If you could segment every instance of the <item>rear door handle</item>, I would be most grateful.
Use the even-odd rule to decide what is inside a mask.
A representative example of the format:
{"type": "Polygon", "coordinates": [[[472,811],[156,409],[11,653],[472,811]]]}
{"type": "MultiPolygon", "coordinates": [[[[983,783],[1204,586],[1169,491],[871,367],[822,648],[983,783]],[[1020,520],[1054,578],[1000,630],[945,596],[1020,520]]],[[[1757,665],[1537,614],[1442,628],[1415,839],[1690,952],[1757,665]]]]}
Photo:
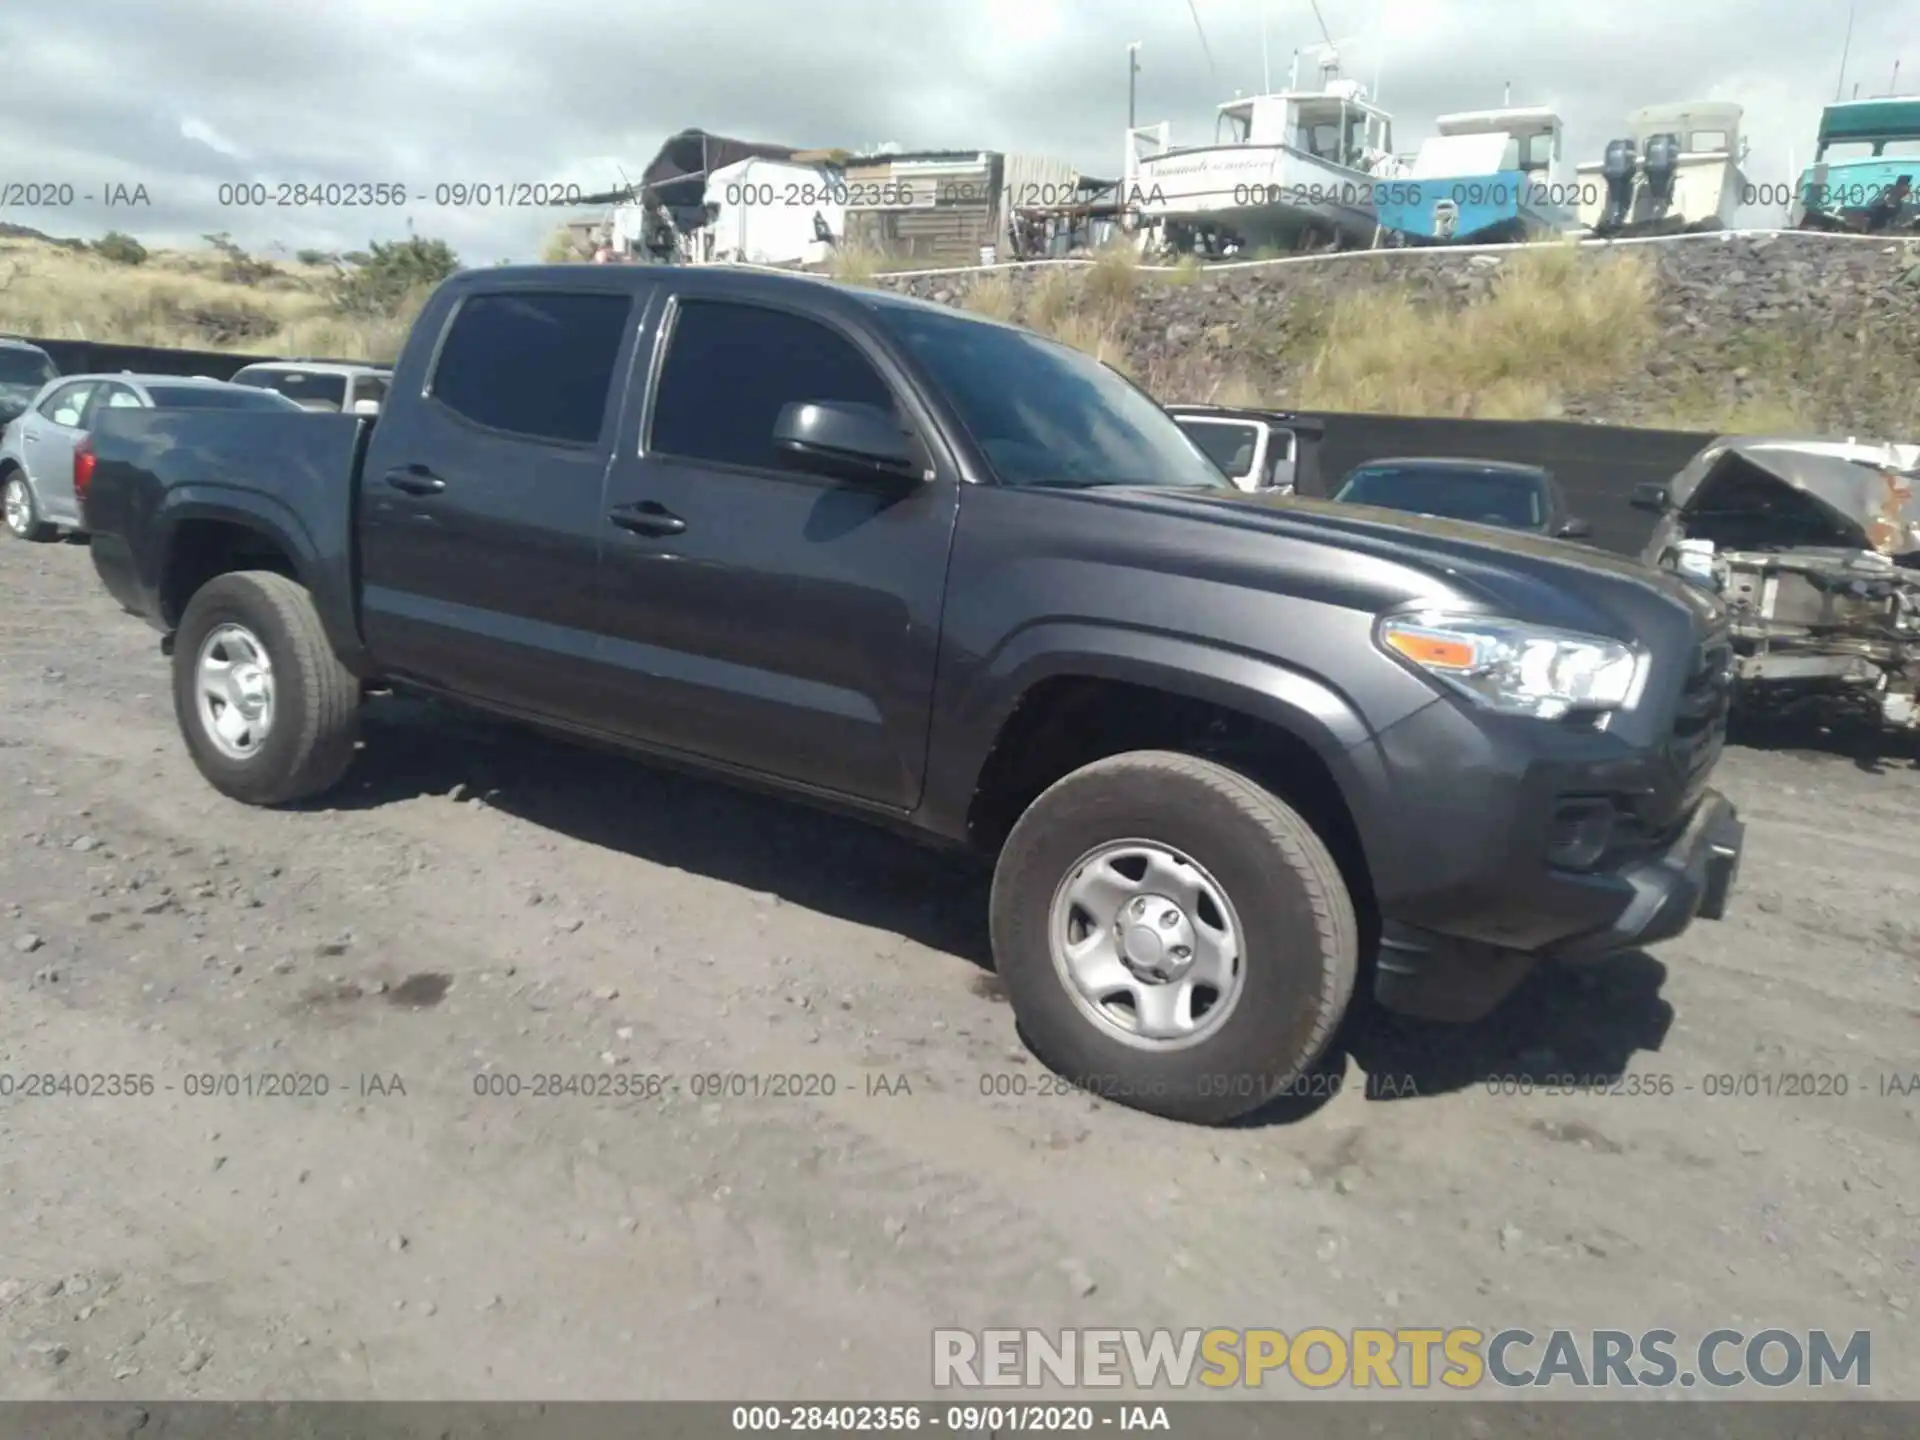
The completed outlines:
{"type": "Polygon", "coordinates": [[[408,494],[421,496],[443,492],[447,487],[447,482],[423,465],[415,464],[389,470],[384,477],[385,483],[390,487],[408,494]]]}
{"type": "Polygon", "coordinates": [[[652,536],[666,536],[680,534],[686,530],[686,521],[668,510],[657,502],[647,501],[616,507],[608,513],[612,524],[637,534],[652,536]]]}

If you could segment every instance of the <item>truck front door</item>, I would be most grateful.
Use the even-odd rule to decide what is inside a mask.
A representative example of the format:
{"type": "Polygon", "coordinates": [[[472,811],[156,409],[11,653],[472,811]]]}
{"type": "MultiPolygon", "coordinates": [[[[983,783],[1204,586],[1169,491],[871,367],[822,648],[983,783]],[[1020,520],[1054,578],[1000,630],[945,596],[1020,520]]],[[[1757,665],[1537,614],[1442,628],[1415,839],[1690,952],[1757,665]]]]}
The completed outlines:
{"type": "Polygon", "coordinates": [[[825,316],[801,308],[701,295],[701,280],[679,278],[645,432],[623,433],[608,477],[599,652],[618,686],[622,724],[653,744],[903,811],[919,801],[946,571],[958,504],[958,478],[941,463],[934,479],[887,491],[801,473],[783,464],[771,441],[776,418],[788,403],[850,401],[889,408],[924,439],[929,431],[884,355],[825,316]]]}

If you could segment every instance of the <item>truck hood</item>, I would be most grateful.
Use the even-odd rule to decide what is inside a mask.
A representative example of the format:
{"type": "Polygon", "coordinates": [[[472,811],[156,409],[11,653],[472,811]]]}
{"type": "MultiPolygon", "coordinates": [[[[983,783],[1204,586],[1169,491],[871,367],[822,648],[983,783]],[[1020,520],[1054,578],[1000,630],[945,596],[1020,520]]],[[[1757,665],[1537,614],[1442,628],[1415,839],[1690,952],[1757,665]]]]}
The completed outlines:
{"type": "Polygon", "coordinates": [[[1322,545],[1381,560],[1428,578],[1435,597],[1452,604],[1467,599],[1492,612],[1632,639],[1636,616],[1650,601],[1685,608],[1700,628],[1714,624],[1722,608],[1711,594],[1633,559],[1560,540],[1395,510],[1286,495],[1116,485],[1078,492],[1098,503],[1149,509],[1322,545]]]}
{"type": "Polygon", "coordinates": [[[1777,512],[1783,523],[1782,542],[1805,544],[1819,540],[1834,548],[1868,549],[1890,557],[1920,552],[1920,506],[1915,503],[1913,470],[1902,467],[1904,447],[1768,438],[1718,441],[1704,450],[1676,475],[1668,488],[1675,515],[1683,523],[1709,515],[1777,512]],[[1808,532],[1824,526],[1827,536],[1808,532]]]}

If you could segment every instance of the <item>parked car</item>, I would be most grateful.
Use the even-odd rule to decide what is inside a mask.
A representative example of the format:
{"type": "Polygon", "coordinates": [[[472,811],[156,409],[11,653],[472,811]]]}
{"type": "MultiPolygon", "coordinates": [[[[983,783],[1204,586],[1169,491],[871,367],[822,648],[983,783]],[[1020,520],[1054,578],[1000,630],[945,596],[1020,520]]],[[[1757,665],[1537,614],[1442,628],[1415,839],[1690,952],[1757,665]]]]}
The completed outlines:
{"type": "Polygon", "coordinates": [[[1043,1062],[1090,1090],[1162,1115],[1219,1123],[1301,1086],[1366,974],[1388,1007],[1462,1019],[1486,1012],[1542,956],[1577,962],[1666,939],[1724,909],[1742,844],[1741,821],[1708,782],[1725,734],[1720,607],[1695,587],[1602,552],[1318,500],[1240,494],[1147,395],[1095,360],[1023,330],[895,295],[727,266],[477,268],[443,282],[415,322],[378,423],[348,417],[109,412],[94,434],[93,562],[106,589],[162,632],[184,743],[210,786],[250,805],[285,804],[330,791],[350,769],[364,685],[418,690],[799,797],[993,859],[992,950],[1021,1031],[1043,1062]]]}
{"type": "Polygon", "coordinates": [[[1179,425],[1241,491],[1269,491],[1316,494],[1318,453],[1324,430],[1323,422],[1289,412],[1192,404],[1175,404],[1165,407],[1179,425]]]}
{"type": "Polygon", "coordinates": [[[1920,729],[1920,463],[1920,445],[1791,437],[1718,437],[1666,483],[1637,486],[1631,504],[1659,517],[1641,557],[1647,564],[1678,573],[1717,595],[1729,610],[1735,653],[1736,702],[1742,706],[1840,702],[1868,711],[1890,728],[1920,729]]]}
{"type": "Polygon", "coordinates": [[[59,375],[57,366],[49,354],[41,348],[23,340],[0,338],[0,426],[9,423],[27,408],[42,388],[59,375]]]}
{"type": "Polygon", "coordinates": [[[95,463],[86,436],[102,414],[120,409],[203,409],[297,411],[300,407],[274,393],[236,387],[207,378],[119,373],[67,376],[40,388],[25,411],[0,431],[0,497],[7,526],[15,537],[32,541],[53,540],[62,527],[75,531],[85,530],[80,499],[85,485],[81,474],[95,463]]]}
{"type": "Polygon", "coordinates": [[[275,390],[300,404],[304,409],[356,414],[377,415],[386,397],[392,374],[389,368],[341,363],[288,361],[284,362],[264,362],[246,366],[230,377],[230,383],[275,390]]]}
{"type": "Polygon", "coordinates": [[[1570,514],[1560,486],[1549,471],[1534,466],[1474,459],[1442,458],[1393,458],[1367,462],[1348,473],[1332,497],[1344,503],[1366,505],[1529,532],[1541,536],[1579,540],[1592,535],[1589,523],[1570,514]]]}

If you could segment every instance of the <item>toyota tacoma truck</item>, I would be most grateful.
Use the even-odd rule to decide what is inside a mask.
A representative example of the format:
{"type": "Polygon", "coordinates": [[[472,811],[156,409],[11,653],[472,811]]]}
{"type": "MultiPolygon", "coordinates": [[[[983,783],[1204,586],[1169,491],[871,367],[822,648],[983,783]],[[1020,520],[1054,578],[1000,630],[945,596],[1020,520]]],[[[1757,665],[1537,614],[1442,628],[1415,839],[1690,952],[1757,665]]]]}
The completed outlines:
{"type": "Polygon", "coordinates": [[[1239,492],[1150,397],[1095,360],[1012,326],[830,281],[705,267],[487,268],[445,281],[416,321],[380,416],[110,412],[96,430],[83,505],[106,590],[162,632],[184,744],[207,782],[233,800],[271,807],[323,794],[350,769],[363,694],[406,688],[841,809],[992,860],[991,949],[1020,1030],[1041,1061],[1094,1093],[1171,1118],[1224,1123],[1308,1079],[1363,982],[1386,1008],[1448,1020],[1483,1015],[1541,958],[1576,963],[1668,939],[1725,908],[1741,847],[1742,823],[1708,782],[1724,739],[1729,638],[1715,597],[1621,557],[1393,511],[1239,492]]]}

